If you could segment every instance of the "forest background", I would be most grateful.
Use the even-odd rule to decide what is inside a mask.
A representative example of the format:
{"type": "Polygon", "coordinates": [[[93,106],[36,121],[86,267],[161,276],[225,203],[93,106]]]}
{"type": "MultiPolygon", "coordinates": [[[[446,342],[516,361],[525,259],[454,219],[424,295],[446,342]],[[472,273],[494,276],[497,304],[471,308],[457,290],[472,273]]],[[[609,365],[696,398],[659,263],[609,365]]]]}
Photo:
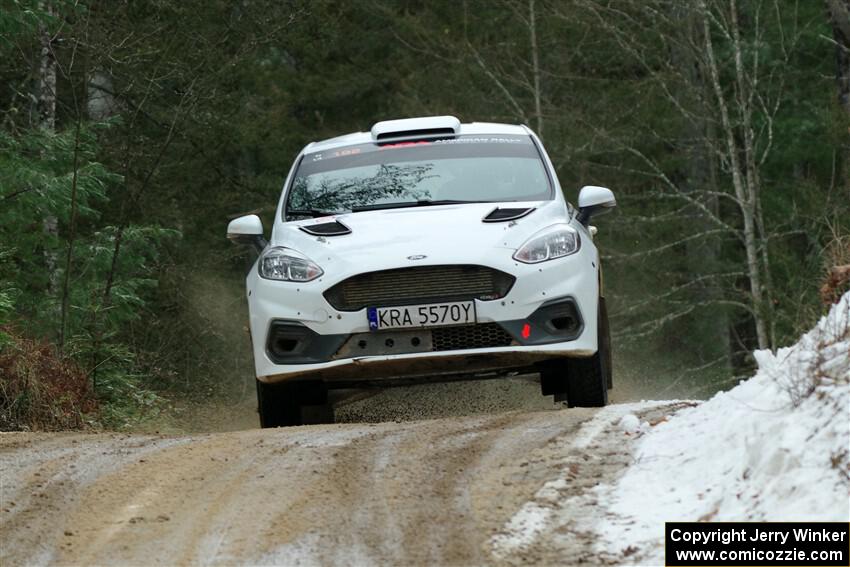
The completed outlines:
{"type": "Polygon", "coordinates": [[[89,427],[132,428],[161,420],[185,401],[228,403],[254,394],[243,285],[250,255],[223,238],[228,219],[253,210],[269,225],[287,172],[298,151],[310,141],[368,128],[380,119],[452,113],[463,120],[526,123],[542,137],[570,201],[585,183],[613,188],[620,207],[599,223],[613,331],[619,397],[704,397],[734,384],[752,370],[751,350],[789,344],[818,318],[840,281],[834,269],[850,262],[850,0],[482,0],[448,1],[0,0],[0,429],[89,427]]]}

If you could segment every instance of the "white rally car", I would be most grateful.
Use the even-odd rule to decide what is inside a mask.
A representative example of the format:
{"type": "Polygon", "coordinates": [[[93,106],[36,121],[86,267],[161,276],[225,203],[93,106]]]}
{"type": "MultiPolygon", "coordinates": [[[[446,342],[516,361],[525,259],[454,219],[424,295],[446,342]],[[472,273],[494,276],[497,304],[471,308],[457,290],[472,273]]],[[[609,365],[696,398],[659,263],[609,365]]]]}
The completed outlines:
{"type": "Polygon", "coordinates": [[[267,428],[332,418],[327,390],[376,387],[401,382],[487,377],[530,371],[540,373],[542,393],[576,406],[603,406],[611,383],[610,344],[599,257],[589,222],[591,217],[616,205],[611,190],[591,185],[580,190],[577,209],[566,202],[552,164],[536,135],[525,126],[484,123],[461,124],[457,118],[446,116],[380,122],[364,131],[307,145],[297,157],[285,183],[268,242],[256,215],[237,218],[227,227],[230,240],[255,247],[260,255],[246,278],[261,425],[267,428]]]}

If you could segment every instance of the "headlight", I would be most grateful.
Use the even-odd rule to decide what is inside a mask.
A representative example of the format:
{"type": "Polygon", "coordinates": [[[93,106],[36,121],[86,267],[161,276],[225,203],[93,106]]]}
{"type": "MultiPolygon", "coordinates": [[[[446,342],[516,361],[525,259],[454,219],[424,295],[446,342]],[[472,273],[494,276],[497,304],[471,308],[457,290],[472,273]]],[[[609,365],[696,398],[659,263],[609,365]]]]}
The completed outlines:
{"type": "Polygon", "coordinates": [[[570,255],[578,251],[580,247],[580,237],[576,230],[565,224],[558,224],[544,229],[532,237],[521,246],[512,257],[520,262],[533,264],[570,255]]]}
{"type": "Polygon", "coordinates": [[[259,261],[259,275],[266,279],[301,282],[311,281],[321,276],[324,272],[319,266],[297,251],[284,247],[272,247],[263,253],[259,261]]]}

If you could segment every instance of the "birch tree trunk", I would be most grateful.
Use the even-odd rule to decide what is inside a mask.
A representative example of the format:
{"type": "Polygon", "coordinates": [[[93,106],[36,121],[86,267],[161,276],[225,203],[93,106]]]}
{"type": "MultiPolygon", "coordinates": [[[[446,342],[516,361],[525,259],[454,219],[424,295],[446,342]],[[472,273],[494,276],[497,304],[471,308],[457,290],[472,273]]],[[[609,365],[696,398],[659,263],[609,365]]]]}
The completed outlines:
{"type": "MultiPolygon", "coordinates": [[[[56,109],[56,93],[57,71],[55,56],[52,46],[52,37],[50,31],[43,25],[39,30],[40,50],[37,92],[37,113],[38,125],[43,129],[50,131],[55,131],[56,109]]],[[[50,4],[41,3],[40,8],[47,13],[52,15],[52,8],[50,4]]]]}
{"type": "MultiPolygon", "coordinates": [[[[711,215],[719,217],[718,199],[715,195],[718,191],[715,171],[717,166],[711,142],[715,137],[713,121],[703,114],[696,113],[684,123],[689,142],[686,147],[688,159],[684,166],[682,191],[705,205],[711,215]]],[[[678,23],[686,42],[673,42],[670,51],[672,64],[689,86],[681,92],[683,108],[697,108],[701,101],[711,96],[711,90],[702,71],[700,56],[688,46],[701,44],[702,32],[698,16],[691,4],[683,2],[675,5],[672,16],[678,23]]],[[[718,366],[731,372],[733,356],[729,339],[730,321],[726,310],[719,310],[712,317],[700,319],[701,335],[707,338],[700,344],[702,360],[720,359],[718,366]]],[[[714,235],[703,239],[689,240],[686,244],[688,261],[693,274],[701,274],[708,265],[712,270],[719,262],[721,240],[714,235]]],[[[713,302],[723,299],[722,294],[717,292],[715,281],[708,279],[697,284],[698,300],[713,302]]],[[[708,232],[715,226],[710,217],[696,207],[691,207],[699,232],[708,232]]]]}
{"type": "MultiPolygon", "coordinates": [[[[735,195],[742,215],[743,231],[743,241],[746,257],[746,269],[750,290],[758,345],[760,349],[771,348],[765,311],[762,276],[762,260],[760,256],[760,239],[757,233],[757,220],[758,200],[757,173],[754,169],[755,162],[751,157],[753,152],[751,111],[744,87],[747,81],[743,68],[740,41],[733,41],[737,90],[737,97],[732,103],[737,105],[737,124],[733,123],[728,102],[720,81],[720,73],[711,36],[710,19],[705,1],[700,1],[702,16],[706,61],[720,117],[720,126],[725,146],[724,154],[728,161],[735,195]],[[736,126],[743,132],[743,136],[736,130],[736,126]]],[[[732,18],[733,34],[737,34],[736,6],[734,0],[730,3],[732,18]]]]}
{"type": "MultiPolygon", "coordinates": [[[[39,127],[46,131],[54,132],[56,124],[56,99],[57,65],[52,44],[53,38],[46,26],[41,26],[39,30],[40,54],[38,66],[37,81],[36,113],[39,127]]],[[[58,238],[59,233],[57,216],[48,213],[43,219],[43,225],[42,229],[45,236],[45,266],[48,276],[48,293],[51,297],[55,297],[58,287],[57,255],[50,242],[58,238]]],[[[46,14],[53,15],[52,7],[50,3],[41,2],[39,6],[46,14]]]]}
{"type": "MultiPolygon", "coordinates": [[[[765,326],[766,340],[763,345],[760,339],[758,348],[773,348],[775,341],[775,323],[773,315],[772,294],[772,282],[768,246],[769,236],[765,227],[761,202],[761,185],[756,145],[756,135],[753,119],[756,91],[759,86],[759,66],[758,50],[752,55],[751,68],[745,66],[739,26],[737,0],[730,0],[730,24],[735,63],[736,105],[738,111],[744,160],[742,164],[755,225],[757,244],[757,253],[763,272],[763,298],[754,304],[756,311],[760,311],[765,326]]],[[[756,17],[753,34],[757,41],[760,36],[759,21],[756,17]]],[[[768,124],[772,119],[771,115],[765,115],[768,124]]]]}

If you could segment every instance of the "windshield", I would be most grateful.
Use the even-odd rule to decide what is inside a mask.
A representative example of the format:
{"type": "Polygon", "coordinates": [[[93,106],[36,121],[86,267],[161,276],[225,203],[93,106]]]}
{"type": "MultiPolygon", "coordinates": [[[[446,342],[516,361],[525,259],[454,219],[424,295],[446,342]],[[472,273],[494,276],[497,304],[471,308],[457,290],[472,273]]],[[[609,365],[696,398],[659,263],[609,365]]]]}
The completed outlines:
{"type": "Polygon", "coordinates": [[[373,208],[388,208],[432,201],[481,202],[529,201],[550,199],[552,190],[539,153],[529,136],[484,136],[383,144],[365,144],[305,155],[298,167],[288,195],[285,210],[288,218],[373,208]]]}

